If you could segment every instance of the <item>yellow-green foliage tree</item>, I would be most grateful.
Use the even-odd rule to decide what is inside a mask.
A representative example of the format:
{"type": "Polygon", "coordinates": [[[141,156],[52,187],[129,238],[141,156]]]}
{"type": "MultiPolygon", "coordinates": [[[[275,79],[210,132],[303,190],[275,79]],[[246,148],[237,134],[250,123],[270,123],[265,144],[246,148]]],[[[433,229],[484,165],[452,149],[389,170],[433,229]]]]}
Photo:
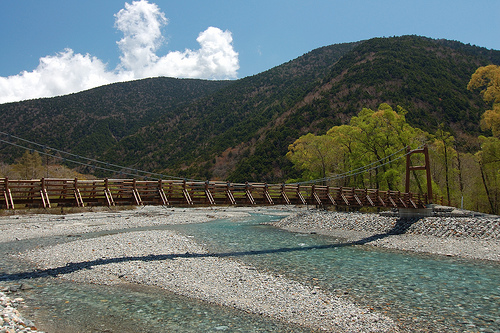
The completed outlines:
{"type": "Polygon", "coordinates": [[[432,177],[438,186],[440,193],[443,193],[447,203],[452,203],[452,195],[456,201],[456,199],[454,191],[457,187],[456,181],[459,175],[458,162],[458,154],[454,147],[455,138],[450,133],[443,130],[443,124],[436,132],[431,147],[431,154],[433,155],[432,162],[432,177]]]}
{"type": "Polygon", "coordinates": [[[296,166],[305,171],[304,178],[308,180],[313,179],[324,178],[336,169],[335,150],[336,150],[331,137],[326,135],[316,136],[309,132],[308,134],[297,139],[293,144],[289,145],[289,150],[287,156],[296,166]]]}
{"type": "Polygon", "coordinates": [[[404,160],[393,161],[396,156],[392,157],[392,155],[408,146],[415,148],[423,144],[426,136],[422,130],[411,127],[406,121],[405,115],[408,112],[399,105],[395,111],[387,104],[383,102],[376,111],[365,108],[355,117],[351,118],[350,125],[359,129],[359,134],[355,138],[359,145],[358,159],[365,165],[372,163],[376,163],[381,166],[373,169],[373,173],[368,173],[365,181],[369,186],[383,189],[396,190],[404,189],[404,185],[400,181],[404,179],[405,167],[404,160]]]}
{"type": "Polygon", "coordinates": [[[450,133],[443,130],[441,125],[433,136],[429,144],[429,148],[431,169],[431,176],[434,184],[433,190],[436,195],[443,197],[443,203],[467,209],[479,211],[484,211],[488,209],[483,205],[487,201],[480,176],[480,169],[477,160],[473,154],[460,151],[456,149],[456,144],[455,139],[450,133]]]}
{"type": "Polygon", "coordinates": [[[488,137],[480,136],[481,146],[481,150],[476,155],[479,161],[482,181],[484,186],[490,207],[490,213],[495,214],[500,214],[500,139],[496,137],[488,137]]]}
{"type": "Polygon", "coordinates": [[[490,103],[492,108],[483,114],[481,126],[486,129],[490,129],[494,137],[480,136],[481,150],[476,154],[480,167],[481,177],[490,207],[490,213],[497,214],[500,212],[500,66],[490,65],[478,68],[472,76],[468,86],[468,90],[479,90],[485,102],[490,103]]]}
{"type": "MultiPolygon", "coordinates": [[[[357,139],[360,135],[361,130],[357,127],[349,125],[334,126],[327,132],[327,136],[331,137],[333,141],[332,147],[336,147],[337,151],[335,155],[338,168],[333,172],[336,174],[343,174],[349,171],[358,169],[363,166],[363,162],[361,154],[360,143],[357,139]]],[[[358,174],[348,177],[344,177],[340,176],[336,181],[335,185],[342,186],[353,186],[356,184],[364,184],[364,174],[358,174]]]]}
{"type": "Polygon", "coordinates": [[[472,76],[468,86],[468,90],[479,90],[485,102],[491,103],[492,109],[485,112],[482,118],[482,126],[487,129],[491,129],[493,136],[500,138],[500,66],[492,65],[478,68],[472,76]]]}
{"type": "Polygon", "coordinates": [[[349,125],[336,126],[330,129],[326,135],[318,136],[311,134],[303,136],[290,146],[287,156],[297,167],[305,171],[306,179],[318,175],[322,178],[327,175],[340,174],[371,164],[371,170],[364,172],[355,172],[348,178],[342,178],[340,186],[370,187],[394,190],[404,190],[404,182],[403,184],[405,168],[404,159],[395,160],[400,155],[393,155],[407,146],[415,148],[421,145],[425,141],[426,133],[409,125],[405,118],[406,110],[398,106],[396,112],[386,103],[379,105],[378,111],[365,108],[356,116],[352,118],[349,125]],[[317,153],[321,150],[316,147],[322,147],[321,154],[317,153]],[[323,163],[319,161],[326,161],[329,163],[323,163]]]}
{"type": "MultiPolygon", "coordinates": [[[[303,170],[303,180],[307,180],[332,177],[331,185],[398,190],[404,190],[405,170],[406,159],[400,158],[405,151],[400,151],[408,146],[414,149],[427,143],[429,148],[433,186],[433,193],[443,197],[443,202],[459,207],[463,204],[464,209],[497,213],[500,200],[500,140],[496,137],[480,137],[481,151],[476,154],[461,152],[456,149],[455,138],[441,126],[433,135],[412,127],[405,121],[406,110],[398,106],[395,110],[386,104],[381,104],[377,110],[364,108],[346,125],[332,127],[325,135],[306,134],[290,145],[287,156],[299,169],[303,170]]],[[[426,193],[425,173],[416,171],[412,174],[410,188],[411,192],[426,193]]],[[[412,155],[411,161],[413,165],[420,165],[424,163],[422,155],[412,155]]]]}

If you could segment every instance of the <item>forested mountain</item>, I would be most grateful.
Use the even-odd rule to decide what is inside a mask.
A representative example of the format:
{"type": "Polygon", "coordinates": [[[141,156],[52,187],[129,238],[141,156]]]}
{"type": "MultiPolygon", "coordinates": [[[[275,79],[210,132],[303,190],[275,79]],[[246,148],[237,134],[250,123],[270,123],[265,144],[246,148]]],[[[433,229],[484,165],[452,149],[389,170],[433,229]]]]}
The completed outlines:
{"type": "Polygon", "coordinates": [[[134,133],[142,127],[150,124],[162,116],[174,117],[179,106],[188,104],[198,99],[211,94],[231,83],[230,81],[214,81],[166,78],[156,78],[111,84],[82,92],[59,97],[30,100],[16,103],[0,104],[0,114],[2,118],[0,129],[7,133],[45,144],[52,147],[91,157],[98,157],[107,149],[112,147],[125,137],[134,133]]]}
{"type": "MultiPolygon", "coordinates": [[[[445,40],[435,40],[414,36],[389,38],[378,38],[360,42],[332,45],[314,50],[296,59],[260,74],[234,81],[212,81],[157,78],[114,84],[67,96],[0,105],[0,130],[57,148],[126,166],[178,176],[201,179],[226,179],[234,181],[257,181],[280,182],[296,176],[297,172],[285,157],[288,146],[305,133],[325,133],[331,126],[343,124],[364,107],[375,108],[381,103],[403,106],[408,112],[406,118],[410,124],[431,132],[441,125],[465,142],[469,136],[480,134],[479,119],[487,107],[479,95],[467,90],[467,84],[476,69],[487,64],[500,64],[500,52],[445,40]]],[[[10,163],[14,157],[12,148],[0,143],[0,157],[10,163]]]]}

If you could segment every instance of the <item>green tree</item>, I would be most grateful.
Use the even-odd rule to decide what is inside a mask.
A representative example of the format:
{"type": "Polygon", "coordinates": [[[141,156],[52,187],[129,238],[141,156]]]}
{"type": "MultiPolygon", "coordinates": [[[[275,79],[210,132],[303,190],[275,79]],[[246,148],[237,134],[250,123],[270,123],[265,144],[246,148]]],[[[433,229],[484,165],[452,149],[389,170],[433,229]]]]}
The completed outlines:
{"type": "Polygon", "coordinates": [[[488,137],[480,136],[479,138],[481,142],[481,150],[475,155],[478,159],[480,167],[481,177],[490,207],[490,213],[495,214],[500,213],[500,139],[495,137],[488,137]]]}
{"type": "Polygon", "coordinates": [[[357,116],[352,118],[349,125],[335,126],[328,131],[326,136],[317,136],[310,134],[302,137],[289,147],[288,157],[295,165],[304,170],[308,177],[319,175],[324,176],[332,172],[341,173],[356,169],[372,163],[375,167],[367,173],[355,173],[349,181],[350,186],[367,187],[395,190],[403,188],[402,181],[404,173],[404,160],[395,160],[395,153],[403,149],[407,146],[417,147],[425,140],[425,132],[412,127],[407,123],[405,118],[406,110],[398,106],[396,112],[387,104],[381,104],[378,110],[374,111],[367,108],[362,109],[357,116]],[[328,167],[321,169],[321,160],[328,161],[328,167]],[[321,145],[322,150],[318,149],[321,145]]]}
{"type": "Polygon", "coordinates": [[[300,169],[305,171],[304,178],[308,180],[320,178],[325,178],[327,175],[335,170],[337,165],[336,153],[339,149],[334,145],[333,138],[327,135],[317,136],[309,132],[308,134],[297,139],[293,144],[289,145],[289,151],[286,156],[300,169]]]}
{"type": "Polygon", "coordinates": [[[481,149],[476,155],[480,168],[481,178],[488,200],[490,207],[490,212],[496,215],[499,211],[500,193],[500,66],[490,65],[478,68],[472,76],[468,86],[468,90],[479,90],[485,102],[491,103],[492,109],[486,111],[483,115],[481,123],[482,127],[487,129],[491,129],[493,137],[480,136],[479,139],[481,143],[481,149]]]}
{"type": "Polygon", "coordinates": [[[445,189],[445,193],[448,204],[451,204],[452,200],[452,193],[454,188],[453,183],[456,175],[458,176],[459,171],[456,165],[458,156],[456,151],[453,147],[455,140],[452,134],[443,130],[443,125],[441,124],[435,135],[435,139],[432,146],[435,153],[436,160],[434,164],[435,165],[433,174],[433,178],[436,183],[445,189]],[[440,177],[436,169],[441,169],[443,175],[440,177]]]}
{"type": "Polygon", "coordinates": [[[376,162],[375,166],[380,166],[373,170],[373,173],[369,173],[362,183],[358,182],[358,186],[366,186],[366,182],[372,187],[393,190],[402,189],[402,176],[404,173],[404,163],[400,160],[394,162],[395,156],[391,156],[408,145],[414,148],[421,145],[425,140],[425,133],[419,129],[411,127],[406,121],[405,116],[407,112],[404,108],[398,106],[396,112],[392,107],[387,104],[383,102],[376,111],[365,108],[356,116],[351,119],[350,126],[356,128],[357,135],[353,138],[357,143],[355,147],[359,150],[352,156],[365,165],[376,162]]]}
{"type": "MultiPolygon", "coordinates": [[[[356,127],[348,125],[333,126],[327,133],[328,136],[333,138],[334,146],[339,150],[336,157],[338,165],[337,173],[342,173],[362,167],[364,162],[361,155],[361,151],[359,147],[360,144],[357,138],[360,134],[360,129],[356,127]]],[[[356,176],[338,179],[336,185],[345,186],[354,186],[357,184],[364,184],[364,175],[361,174],[356,176]]]]}

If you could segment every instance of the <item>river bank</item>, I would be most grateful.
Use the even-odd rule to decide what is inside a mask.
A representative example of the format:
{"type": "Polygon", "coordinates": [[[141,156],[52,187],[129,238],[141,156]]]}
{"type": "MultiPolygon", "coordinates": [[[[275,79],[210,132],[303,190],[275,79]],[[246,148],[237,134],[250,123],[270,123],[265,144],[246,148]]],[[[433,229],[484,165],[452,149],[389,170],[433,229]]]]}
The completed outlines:
{"type": "MultiPolygon", "coordinates": [[[[223,218],[239,219],[257,210],[248,208],[210,209],[166,209],[159,207],[147,207],[130,211],[114,211],[65,215],[12,216],[0,218],[0,242],[9,242],[56,235],[63,235],[69,240],[61,244],[34,249],[15,255],[20,259],[33,263],[38,270],[18,277],[25,278],[52,276],[78,282],[110,285],[124,283],[140,284],[159,287],[178,294],[234,308],[317,330],[340,332],[348,331],[365,332],[398,332],[398,327],[391,319],[368,308],[358,306],[347,297],[339,296],[289,279],[283,276],[270,274],[227,257],[210,253],[201,245],[189,238],[170,230],[129,231],[133,228],[166,224],[197,223],[223,218]],[[100,230],[113,230],[118,233],[90,239],[77,239],[83,234],[100,230]]],[[[283,210],[281,214],[288,215],[291,211],[283,210]]]]}
{"type": "MultiPolygon", "coordinates": [[[[53,276],[72,281],[107,285],[122,284],[139,284],[157,287],[182,295],[226,306],[322,331],[395,332],[399,329],[392,319],[372,309],[356,305],[348,295],[334,295],[320,288],[302,284],[281,275],[271,274],[235,260],[222,253],[211,253],[202,245],[172,230],[134,230],[143,227],[159,227],[163,225],[206,222],[224,218],[237,220],[256,212],[271,213],[266,209],[244,208],[227,208],[167,209],[160,207],[146,207],[127,211],[102,211],[63,215],[33,215],[0,217],[0,242],[16,242],[43,237],[62,236],[66,241],[56,245],[41,247],[13,255],[36,266],[38,270],[20,277],[12,276],[11,282],[23,278],[53,276]],[[85,234],[108,230],[99,237],[84,239],[85,234]]],[[[417,251],[479,259],[498,260],[500,251],[498,242],[499,220],[494,218],[461,220],[456,218],[428,218],[417,220],[401,220],[397,218],[370,214],[328,212],[301,208],[275,207],[271,214],[288,216],[271,224],[277,227],[301,233],[321,233],[341,238],[353,245],[381,246],[403,250],[417,251]]]]}
{"type": "Polygon", "coordinates": [[[279,221],[270,224],[274,226],[294,232],[309,233],[316,233],[344,239],[348,243],[355,245],[367,245],[400,250],[435,254],[473,259],[500,261],[500,216],[481,216],[475,217],[462,214],[446,216],[436,216],[420,218],[404,219],[394,216],[382,216],[378,214],[370,214],[351,212],[332,212],[316,210],[308,210],[295,213],[279,221]]]}
{"type": "MultiPolygon", "coordinates": [[[[24,303],[24,299],[20,297],[10,297],[4,292],[0,291],[0,332],[4,333],[19,332],[33,332],[44,333],[36,329],[35,324],[31,321],[22,317],[19,309],[21,309],[25,306],[24,303]]],[[[6,288],[5,291],[10,292],[10,288],[6,288]]]]}

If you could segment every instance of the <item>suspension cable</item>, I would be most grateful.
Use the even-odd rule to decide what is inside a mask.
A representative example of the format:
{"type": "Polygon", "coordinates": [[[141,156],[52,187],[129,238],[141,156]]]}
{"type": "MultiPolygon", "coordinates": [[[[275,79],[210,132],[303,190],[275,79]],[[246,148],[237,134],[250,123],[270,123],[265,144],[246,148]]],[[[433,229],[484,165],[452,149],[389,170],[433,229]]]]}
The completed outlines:
{"type": "Polygon", "coordinates": [[[0,131],[0,134],[6,135],[9,139],[12,138],[43,148],[43,150],[38,150],[18,144],[6,140],[0,139],[0,142],[20,148],[36,152],[43,155],[48,156],[79,165],[110,172],[133,176],[141,176],[140,173],[146,174],[146,176],[155,176],[160,178],[167,178],[180,180],[199,181],[199,180],[167,175],[159,173],[151,172],[129,167],[122,166],[115,164],[101,161],[83,156],[82,156],[51,147],[28,140],[0,131]],[[49,153],[47,151],[52,151],[88,161],[88,163],[66,158],[49,153]],[[102,166],[91,164],[93,162],[102,165],[102,166]],[[121,169],[119,170],[111,169],[110,167],[121,169]]]}
{"type": "MultiPolygon", "coordinates": [[[[0,142],[20,148],[32,151],[35,151],[43,155],[48,156],[79,165],[95,169],[132,176],[141,176],[140,173],[146,174],[148,176],[155,176],[160,178],[166,178],[191,181],[197,182],[201,182],[201,180],[172,176],[159,173],[151,172],[129,167],[127,167],[82,156],[28,140],[0,131],[0,134],[7,136],[10,140],[12,138],[43,148],[42,151],[34,149],[18,144],[6,140],[0,139],[0,142]],[[54,151],[61,154],[65,154],[76,158],[88,161],[88,163],[82,162],[48,153],[48,151],[54,151]],[[94,163],[105,165],[105,167],[92,164],[89,163],[94,163]],[[118,168],[119,170],[111,169],[108,167],[118,168]]],[[[384,161],[406,149],[405,147],[385,157],[373,162],[355,169],[328,177],[321,178],[302,182],[290,183],[293,184],[311,184],[328,181],[343,179],[365,173],[371,171],[398,160],[408,155],[411,152],[408,152],[395,159],[382,163],[384,161]]],[[[421,149],[424,145],[422,145],[416,149],[421,149]]]]}

